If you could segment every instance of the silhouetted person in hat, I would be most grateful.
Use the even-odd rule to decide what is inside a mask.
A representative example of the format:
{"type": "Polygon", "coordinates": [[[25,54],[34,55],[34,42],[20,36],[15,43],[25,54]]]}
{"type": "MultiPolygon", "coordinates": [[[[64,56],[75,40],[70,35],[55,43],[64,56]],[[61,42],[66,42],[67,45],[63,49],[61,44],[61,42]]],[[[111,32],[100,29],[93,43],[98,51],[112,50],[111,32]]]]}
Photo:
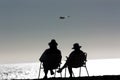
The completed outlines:
{"type": "Polygon", "coordinates": [[[56,72],[61,72],[64,68],[68,67],[69,73],[71,78],[72,76],[72,72],[73,74],[72,69],[73,68],[81,67],[84,63],[85,55],[85,54],[81,49],[80,51],[81,45],[80,47],[78,43],[76,43],[74,44],[72,49],[74,49],[74,51],[72,51],[67,59],[65,64],[64,64],[62,68],[61,68],[56,72]]]}
{"type": "Polygon", "coordinates": [[[45,75],[44,78],[48,78],[47,77],[48,70],[50,70],[52,76],[54,74],[53,69],[59,68],[57,67],[60,66],[62,55],[61,57],[61,52],[58,48],[57,50],[57,45],[58,45],[56,41],[55,41],[53,38],[49,44],[48,42],[48,44],[50,48],[46,49],[40,58],[40,61],[43,62],[44,71],[45,75]]]}

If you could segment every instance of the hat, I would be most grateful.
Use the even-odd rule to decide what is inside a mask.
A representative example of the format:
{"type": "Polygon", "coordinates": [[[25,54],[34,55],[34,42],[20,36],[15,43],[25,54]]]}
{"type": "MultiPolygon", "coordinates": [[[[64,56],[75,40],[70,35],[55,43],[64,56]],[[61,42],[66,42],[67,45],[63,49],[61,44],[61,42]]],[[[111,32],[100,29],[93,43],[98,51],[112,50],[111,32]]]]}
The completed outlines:
{"type": "Polygon", "coordinates": [[[76,43],[74,45],[73,43],[73,48],[72,49],[80,48],[83,47],[78,45],[80,44],[76,43]]]}
{"type": "Polygon", "coordinates": [[[56,39],[52,39],[50,43],[49,41],[49,45],[53,45],[57,46],[58,45],[56,41],[54,40],[56,39]]]}

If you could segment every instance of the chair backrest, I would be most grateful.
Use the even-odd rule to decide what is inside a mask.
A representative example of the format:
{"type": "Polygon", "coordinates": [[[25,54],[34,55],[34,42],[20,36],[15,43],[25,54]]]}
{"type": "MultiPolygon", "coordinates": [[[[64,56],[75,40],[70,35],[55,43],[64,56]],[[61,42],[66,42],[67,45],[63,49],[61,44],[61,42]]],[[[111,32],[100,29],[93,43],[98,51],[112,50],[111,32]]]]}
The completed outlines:
{"type": "Polygon", "coordinates": [[[87,53],[85,51],[84,55],[84,59],[83,66],[85,66],[87,61],[87,53]]]}
{"type": "Polygon", "coordinates": [[[66,60],[68,64],[68,66],[74,67],[75,68],[80,67],[86,65],[87,59],[87,53],[83,52],[85,53],[80,54],[82,55],[77,55],[73,56],[73,58],[68,59],[70,58],[66,56],[67,60],[66,60]]]}

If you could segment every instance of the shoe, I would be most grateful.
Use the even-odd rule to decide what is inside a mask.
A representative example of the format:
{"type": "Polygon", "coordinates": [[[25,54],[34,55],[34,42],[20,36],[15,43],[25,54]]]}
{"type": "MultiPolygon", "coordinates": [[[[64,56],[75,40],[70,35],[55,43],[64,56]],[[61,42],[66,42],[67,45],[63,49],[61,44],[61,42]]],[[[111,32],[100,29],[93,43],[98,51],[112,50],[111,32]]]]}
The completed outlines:
{"type": "Polygon", "coordinates": [[[61,73],[62,71],[62,69],[60,69],[56,72],[61,73]]]}
{"type": "Polygon", "coordinates": [[[52,76],[54,74],[53,70],[50,70],[52,76]]]}

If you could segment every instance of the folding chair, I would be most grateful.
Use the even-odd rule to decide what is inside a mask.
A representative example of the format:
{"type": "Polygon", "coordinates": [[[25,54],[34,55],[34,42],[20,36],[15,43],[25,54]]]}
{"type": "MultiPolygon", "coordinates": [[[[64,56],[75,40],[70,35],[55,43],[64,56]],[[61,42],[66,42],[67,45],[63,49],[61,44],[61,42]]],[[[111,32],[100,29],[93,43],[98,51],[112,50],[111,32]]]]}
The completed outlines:
{"type": "MultiPolygon", "coordinates": [[[[79,78],[81,75],[81,67],[84,67],[86,70],[88,77],[89,75],[88,70],[86,65],[87,59],[87,53],[85,53],[85,59],[83,65],[80,67],[79,72],[79,78]]],[[[68,68],[65,68],[65,76],[66,78],[66,74],[67,70],[66,69],[68,68]]],[[[75,77],[74,73],[71,74],[75,77]]],[[[66,58],[68,58],[67,56],[66,58]]]]}
{"type": "MultiPolygon", "coordinates": [[[[40,66],[39,70],[38,79],[40,78],[41,74],[41,69],[45,69],[43,68],[43,64],[44,63],[40,62],[40,66]]],[[[58,71],[55,71],[61,67],[59,65],[59,67],[55,69],[54,77],[56,77],[56,72],[58,71]]],[[[62,77],[62,73],[60,73],[61,78],[62,77]]]]}

